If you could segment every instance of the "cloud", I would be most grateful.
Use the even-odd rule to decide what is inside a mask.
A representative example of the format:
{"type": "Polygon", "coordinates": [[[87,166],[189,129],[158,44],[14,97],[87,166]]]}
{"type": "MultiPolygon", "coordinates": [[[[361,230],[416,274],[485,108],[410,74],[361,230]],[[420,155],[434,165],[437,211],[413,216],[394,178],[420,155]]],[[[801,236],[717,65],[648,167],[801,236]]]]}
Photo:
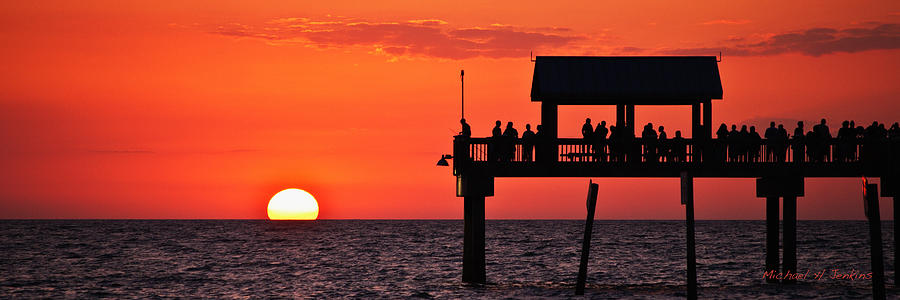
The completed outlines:
{"type": "Polygon", "coordinates": [[[89,152],[103,154],[152,154],[156,153],[156,152],[148,150],[116,150],[104,149],[101,149],[97,150],[89,150],[89,152]]]}
{"type": "Polygon", "coordinates": [[[273,44],[297,44],[320,48],[351,48],[356,47],[367,48],[371,52],[393,57],[428,57],[448,59],[462,59],[478,57],[501,58],[524,57],[532,50],[563,47],[586,38],[578,35],[570,34],[571,29],[555,27],[529,28],[506,24],[493,24],[483,27],[460,28],[451,26],[447,21],[436,19],[423,19],[389,22],[373,22],[369,20],[343,17],[331,17],[319,20],[298,17],[273,19],[260,26],[234,23],[217,26],[212,32],[216,34],[235,37],[261,39],[273,44]]]}
{"type": "Polygon", "coordinates": [[[703,25],[739,25],[751,23],[751,21],[750,20],[740,19],[719,19],[717,20],[713,20],[701,23],[703,25]]]}
{"type": "Polygon", "coordinates": [[[730,56],[763,56],[796,53],[816,57],[828,54],[839,53],[853,53],[872,50],[887,50],[900,49],[900,24],[888,23],[869,23],[870,27],[834,28],[812,28],[804,30],[772,34],[754,38],[730,36],[727,40],[720,42],[720,47],[712,46],[677,48],[663,48],[650,50],[658,54],[673,55],[713,55],[721,51],[730,56]]]}
{"type": "MultiPolygon", "coordinates": [[[[417,57],[447,59],[488,58],[525,58],[531,53],[551,52],[572,55],[717,55],[720,51],[727,56],[766,56],[795,53],[814,57],[836,53],[853,53],[872,50],[890,50],[900,48],[900,24],[871,22],[856,23],[844,28],[822,27],[772,33],[755,33],[741,36],[729,35],[723,39],[691,46],[649,47],[645,44],[630,45],[610,35],[607,29],[593,34],[580,33],[569,28],[553,27],[529,27],[498,23],[475,27],[461,27],[444,20],[429,18],[383,22],[357,18],[329,16],[321,19],[301,17],[277,18],[258,24],[228,23],[207,30],[213,33],[229,37],[257,39],[273,45],[299,45],[321,49],[361,50],[365,52],[388,57],[392,60],[417,57]]],[[[740,19],[719,19],[700,23],[706,25],[721,24],[725,25],[746,24],[752,21],[740,19]]]]}
{"type": "Polygon", "coordinates": [[[262,150],[249,148],[237,148],[235,149],[210,149],[206,150],[202,149],[186,150],[178,150],[158,151],[142,149],[89,149],[87,152],[99,154],[122,155],[129,155],[136,154],[134,155],[153,154],[236,154],[256,152],[260,152],[262,150]]]}

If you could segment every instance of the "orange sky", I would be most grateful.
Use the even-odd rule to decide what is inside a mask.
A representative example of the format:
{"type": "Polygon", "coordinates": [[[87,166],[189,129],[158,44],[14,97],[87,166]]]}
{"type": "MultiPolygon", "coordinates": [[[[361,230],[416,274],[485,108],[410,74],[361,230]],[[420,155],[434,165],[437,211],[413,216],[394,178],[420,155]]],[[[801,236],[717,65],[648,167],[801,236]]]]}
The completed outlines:
{"type": "MultiPolygon", "coordinates": [[[[494,120],[536,124],[540,107],[529,100],[532,67],[529,50],[538,55],[713,55],[725,52],[720,68],[726,98],[714,104],[714,122],[762,124],[773,118],[792,128],[794,121],[827,117],[833,125],[847,118],[862,122],[900,120],[900,73],[900,1],[856,5],[848,1],[822,1],[814,5],[776,1],[690,1],[692,6],[659,1],[580,2],[382,1],[371,4],[336,1],[269,1],[262,5],[244,1],[6,1],[0,4],[0,53],[3,69],[0,82],[0,152],[0,218],[264,218],[267,199],[285,187],[305,188],[319,198],[320,218],[462,218],[462,200],[454,198],[454,180],[449,169],[433,166],[441,153],[449,153],[459,114],[459,69],[466,68],[467,114],[476,136],[487,135],[494,120]]],[[[583,218],[586,179],[497,179],[495,196],[487,200],[487,218],[583,218]]],[[[601,193],[598,219],[682,219],[677,179],[599,179],[601,193]]],[[[700,219],[761,219],[765,201],[755,198],[753,180],[697,179],[696,216],[700,219]]],[[[798,202],[800,219],[863,219],[858,178],[844,179],[807,179],[806,196],[798,202]]],[[[560,110],[560,136],[577,136],[583,117],[612,120],[611,107],[565,107],[560,110]]],[[[637,108],[637,120],[689,132],[688,108],[637,108]]],[[[883,218],[890,218],[891,201],[882,201],[883,218]]]]}

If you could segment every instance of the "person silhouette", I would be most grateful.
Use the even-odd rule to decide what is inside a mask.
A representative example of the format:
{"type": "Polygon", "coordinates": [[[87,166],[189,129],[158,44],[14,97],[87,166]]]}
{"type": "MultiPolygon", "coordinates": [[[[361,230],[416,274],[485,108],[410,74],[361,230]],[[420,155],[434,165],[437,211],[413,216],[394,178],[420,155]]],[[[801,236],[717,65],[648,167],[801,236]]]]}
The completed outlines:
{"type": "Polygon", "coordinates": [[[543,132],[543,127],[540,123],[536,127],[536,132],[534,138],[535,153],[534,154],[535,162],[544,162],[549,160],[544,158],[545,154],[545,150],[543,150],[546,140],[545,132],[543,132]]]}
{"type": "Polygon", "coordinates": [[[804,158],[806,143],[805,135],[804,130],[804,125],[803,121],[797,121],[797,128],[795,128],[792,141],[793,161],[795,163],[800,163],[804,162],[804,158]]]}
{"type": "Polygon", "coordinates": [[[850,120],[849,128],[848,133],[848,150],[847,157],[848,161],[856,161],[859,159],[857,155],[858,155],[858,148],[860,136],[860,127],[857,127],[854,120],[850,120]]]}
{"type": "Polygon", "coordinates": [[[900,123],[896,122],[891,125],[891,126],[888,132],[889,153],[890,157],[890,161],[895,170],[897,169],[898,165],[900,165],[900,123]]]}
{"type": "Polygon", "coordinates": [[[664,130],[664,126],[659,126],[658,129],[659,131],[657,145],[657,154],[661,161],[663,159],[667,162],[671,162],[672,159],[670,153],[667,134],[664,130]]]}
{"type": "Polygon", "coordinates": [[[789,137],[787,132],[784,128],[783,124],[779,124],[777,134],[776,141],[776,146],[774,150],[776,151],[777,159],[776,157],[777,162],[785,162],[786,160],[787,145],[789,137]]]}
{"type": "Polygon", "coordinates": [[[686,162],[686,154],[685,143],[680,130],[675,131],[675,135],[672,140],[671,147],[672,151],[672,155],[676,162],[686,162]]]}
{"type": "Polygon", "coordinates": [[[608,147],[609,151],[610,161],[621,161],[620,154],[620,145],[621,145],[620,141],[621,137],[620,138],[619,129],[615,125],[611,125],[609,128],[610,133],[608,139],[608,147]]]}
{"type": "Polygon", "coordinates": [[[750,136],[747,125],[742,125],[741,129],[738,134],[736,146],[736,155],[739,162],[748,162],[748,154],[750,143],[750,136]]]}
{"type": "Polygon", "coordinates": [[[819,148],[818,144],[820,143],[820,137],[813,131],[811,130],[806,133],[805,139],[806,143],[806,151],[807,157],[809,162],[819,162],[820,158],[818,150],[819,148]]]}
{"type": "Polygon", "coordinates": [[[500,160],[503,155],[502,153],[504,149],[501,148],[502,142],[502,138],[501,121],[497,120],[492,130],[492,134],[490,142],[488,145],[488,160],[491,162],[495,162],[500,160]]]}
{"type": "Polygon", "coordinates": [[[723,140],[727,139],[728,133],[727,125],[724,123],[722,123],[719,127],[716,133],[717,139],[723,140]]]}
{"type": "Polygon", "coordinates": [[[767,162],[774,162],[775,160],[774,154],[776,146],[775,144],[777,141],[778,130],[774,121],[769,124],[770,125],[765,131],[763,136],[766,141],[766,158],[765,158],[767,162]]]}
{"type": "Polygon", "coordinates": [[[819,124],[814,126],[813,129],[814,133],[818,135],[819,139],[817,147],[819,148],[817,151],[820,158],[819,160],[823,162],[830,160],[830,150],[828,146],[830,141],[832,137],[829,129],[826,123],[826,119],[822,118],[819,124]]]}
{"type": "MultiPolygon", "coordinates": [[[[863,160],[863,145],[865,141],[865,134],[866,130],[864,126],[860,125],[855,127],[855,142],[856,146],[854,148],[857,152],[856,156],[855,156],[857,160],[863,160]]],[[[851,121],[851,126],[853,123],[851,121]]]]}
{"type": "Polygon", "coordinates": [[[716,161],[724,162],[726,158],[726,153],[728,133],[727,125],[723,122],[719,127],[716,133],[717,138],[715,142],[715,153],[716,161]]]}
{"type": "Polygon", "coordinates": [[[513,126],[513,122],[508,122],[506,128],[503,133],[504,147],[504,152],[505,156],[503,158],[504,161],[510,161],[515,160],[515,150],[516,142],[518,138],[518,134],[517,130],[513,126]]]}
{"type": "Polygon", "coordinates": [[[609,131],[606,126],[606,121],[601,121],[597,126],[594,132],[594,152],[597,160],[603,162],[607,161],[607,157],[606,143],[607,135],[609,131]]]}
{"type": "Polygon", "coordinates": [[[850,148],[852,144],[853,129],[850,128],[850,122],[846,120],[842,122],[841,127],[838,131],[837,136],[837,145],[834,152],[835,161],[840,162],[846,162],[849,160],[850,148]]]}
{"type": "Polygon", "coordinates": [[[740,152],[738,148],[739,146],[739,142],[740,138],[739,133],[735,124],[731,124],[731,131],[728,132],[728,136],[726,140],[727,142],[727,148],[729,161],[734,162],[738,160],[739,154],[740,152]]]}
{"type": "Polygon", "coordinates": [[[878,143],[879,147],[879,158],[882,162],[886,163],[890,162],[888,160],[890,151],[889,146],[889,142],[888,138],[889,136],[889,132],[886,128],[886,123],[880,123],[878,130],[879,134],[878,135],[879,139],[878,143]]]}
{"type": "Polygon", "coordinates": [[[749,131],[749,156],[748,158],[750,162],[758,162],[760,157],[760,153],[761,143],[762,139],[756,130],[755,126],[750,126],[749,131]]]}
{"type": "Polygon", "coordinates": [[[656,162],[656,144],[658,137],[658,135],[654,129],[652,123],[649,123],[645,125],[643,130],[641,134],[644,144],[644,156],[646,162],[656,162]]]}
{"type": "MultiPolygon", "coordinates": [[[[586,118],[585,122],[582,127],[581,132],[584,140],[581,149],[582,154],[587,154],[591,153],[591,146],[593,139],[593,126],[590,118],[586,118]]],[[[586,159],[587,156],[581,156],[578,160],[586,159]]]]}
{"type": "Polygon", "coordinates": [[[522,160],[526,162],[531,162],[533,159],[532,153],[533,153],[535,141],[535,133],[531,129],[530,123],[525,125],[525,130],[522,134],[522,146],[523,144],[522,160]]]}
{"type": "Polygon", "coordinates": [[[894,123],[893,123],[889,130],[888,135],[888,139],[893,140],[900,139],[900,123],[896,122],[894,123]]]}
{"type": "Polygon", "coordinates": [[[471,128],[469,124],[468,125],[466,121],[463,117],[460,121],[462,129],[460,133],[460,136],[467,138],[470,138],[471,136],[471,128]]]}

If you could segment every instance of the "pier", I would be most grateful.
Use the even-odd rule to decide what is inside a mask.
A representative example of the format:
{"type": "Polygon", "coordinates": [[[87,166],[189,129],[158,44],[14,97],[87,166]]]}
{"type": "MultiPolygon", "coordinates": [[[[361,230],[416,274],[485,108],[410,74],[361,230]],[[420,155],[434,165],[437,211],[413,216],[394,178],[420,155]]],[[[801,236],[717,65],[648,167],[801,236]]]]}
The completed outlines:
{"type": "MultiPolygon", "coordinates": [[[[693,178],[756,178],[756,196],[766,203],[766,264],[760,267],[760,275],[767,271],[796,273],[798,269],[797,252],[797,199],[804,196],[804,179],[814,177],[881,178],[881,196],[894,198],[894,220],[900,211],[900,159],[897,154],[900,147],[896,141],[839,140],[835,138],[819,141],[816,157],[808,155],[805,141],[798,139],[779,141],[764,139],[741,152],[744,156],[733,154],[734,146],[713,136],[714,125],[712,105],[724,97],[716,57],[554,57],[538,56],[535,60],[530,101],[541,103],[541,128],[539,136],[532,140],[455,136],[453,142],[453,153],[441,159],[453,158],[452,170],[456,180],[456,196],[464,198],[464,244],[462,281],[474,283],[487,283],[485,264],[485,199],[494,195],[494,179],[500,177],[581,177],[585,178],[624,177],[682,178],[682,202],[685,206],[688,298],[695,298],[697,294],[693,209],[693,178]],[[618,139],[588,140],[581,138],[558,138],[558,107],[563,105],[612,105],[616,107],[615,125],[619,133],[618,139]],[[641,106],[691,105],[691,137],[675,140],[670,136],[666,141],[635,137],[635,116],[641,106]],[[784,204],[783,236],[779,237],[779,200],[784,204]]],[[[893,238],[896,252],[898,227],[895,221],[893,238]]],[[[790,280],[769,279],[772,283],[791,284],[790,280]]]]}

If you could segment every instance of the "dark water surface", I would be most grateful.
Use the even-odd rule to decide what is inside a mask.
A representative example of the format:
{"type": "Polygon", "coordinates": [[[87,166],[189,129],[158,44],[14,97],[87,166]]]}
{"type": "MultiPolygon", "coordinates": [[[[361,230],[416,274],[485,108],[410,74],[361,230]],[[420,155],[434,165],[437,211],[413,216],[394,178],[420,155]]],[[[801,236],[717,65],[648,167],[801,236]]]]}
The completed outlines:
{"type": "MultiPolygon", "coordinates": [[[[388,298],[490,298],[573,297],[584,221],[487,221],[487,275],[491,284],[484,286],[461,284],[463,221],[337,221],[287,222],[228,220],[192,221],[168,220],[43,220],[35,221],[0,221],[0,297],[5,298],[95,298],[197,297],[388,298]]],[[[829,279],[833,271],[870,273],[868,227],[864,221],[798,221],[798,271],[810,270],[810,277],[794,286],[778,286],[763,283],[765,228],[763,221],[697,221],[698,278],[701,298],[871,298],[871,279],[829,279]],[[811,275],[824,269],[828,273],[818,281],[811,275]]],[[[595,223],[586,297],[592,298],[684,298],[685,266],[684,224],[680,221],[599,221],[595,223]]],[[[899,297],[893,286],[893,241],[891,222],[884,222],[885,266],[889,297],[899,297]]]]}

